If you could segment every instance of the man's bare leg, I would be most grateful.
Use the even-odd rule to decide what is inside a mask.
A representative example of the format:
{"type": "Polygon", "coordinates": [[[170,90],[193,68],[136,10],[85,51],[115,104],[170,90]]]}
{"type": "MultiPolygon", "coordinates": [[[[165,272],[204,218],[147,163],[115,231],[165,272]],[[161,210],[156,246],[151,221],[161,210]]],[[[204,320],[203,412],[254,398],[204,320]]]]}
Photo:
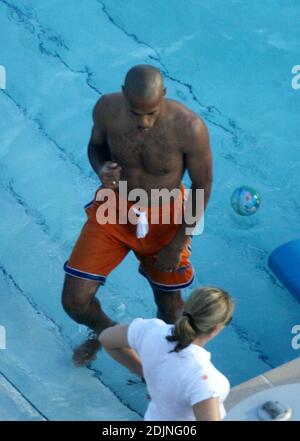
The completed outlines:
{"type": "Polygon", "coordinates": [[[169,292],[152,287],[156,303],[158,308],[157,311],[157,317],[163,320],[169,324],[173,324],[181,316],[184,306],[184,302],[181,296],[181,290],[169,292]]]}
{"type": "Polygon", "coordinates": [[[95,296],[100,284],[98,281],[86,280],[71,276],[66,274],[64,284],[62,296],[62,303],[65,310],[70,317],[78,323],[83,324],[90,328],[93,332],[92,336],[74,350],[73,359],[74,365],[84,367],[96,359],[97,353],[101,346],[98,340],[98,336],[102,330],[115,324],[104,312],[101,308],[100,302],[98,300],[95,296]]]}

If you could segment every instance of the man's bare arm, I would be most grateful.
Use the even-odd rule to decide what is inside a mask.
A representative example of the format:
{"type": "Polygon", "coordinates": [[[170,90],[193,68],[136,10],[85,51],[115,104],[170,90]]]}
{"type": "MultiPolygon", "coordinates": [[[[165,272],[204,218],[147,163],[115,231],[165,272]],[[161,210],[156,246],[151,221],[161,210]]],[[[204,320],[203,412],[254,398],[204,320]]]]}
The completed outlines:
{"type": "Polygon", "coordinates": [[[191,213],[197,220],[192,224],[188,224],[184,218],[182,223],[178,231],[173,240],[158,253],[158,257],[155,266],[164,271],[174,271],[178,265],[180,258],[180,253],[189,237],[191,236],[191,232],[203,215],[203,211],[197,209],[197,196],[196,189],[204,189],[204,210],[206,206],[210,196],[212,181],[212,158],[209,143],[209,137],[207,129],[204,123],[199,118],[193,122],[185,143],[184,152],[185,161],[192,183],[191,190],[188,197],[186,212],[191,213]]]}
{"type": "Polygon", "coordinates": [[[197,194],[196,190],[200,189],[204,190],[204,205],[203,209],[205,210],[210,196],[212,184],[212,157],[210,148],[208,131],[205,125],[201,120],[198,119],[193,122],[189,139],[186,144],[184,153],[186,166],[191,180],[191,191],[189,193],[187,204],[187,209],[191,214],[197,218],[194,224],[188,225],[183,218],[183,223],[172,243],[174,247],[181,250],[188,237],[186,232],[187,228],[192,231],[205,212],[197,210],[197,203],[199,208],[200,201],[197,198],[197,194]]]}
{"type": "Polygon", "coordinates": [[[100,172],[102,167],[106,162],[111,160],[109,148],[107,141],[105,129],[105,116],[104,111],[105,101],[105,97],[101,97],[95,106],[93,112],[93,119],[94,123],[91,135],[88,146],[88,157],[92,167],[96,174],[100,177],[100,172]]]}
{"type": "Polygon", "coordinates": [[[107,105],[105,96],[103,95],[97,103],[93,111],[93,119],[94,123],[90,140],[88,146],[88,157],[92,167],[100,179],[103,185],[107,188],[115,189],[118,188],[120,177],[121,167],[116,163],[112,161],[109,146],[107,141],[106,124],[107,105]]]}

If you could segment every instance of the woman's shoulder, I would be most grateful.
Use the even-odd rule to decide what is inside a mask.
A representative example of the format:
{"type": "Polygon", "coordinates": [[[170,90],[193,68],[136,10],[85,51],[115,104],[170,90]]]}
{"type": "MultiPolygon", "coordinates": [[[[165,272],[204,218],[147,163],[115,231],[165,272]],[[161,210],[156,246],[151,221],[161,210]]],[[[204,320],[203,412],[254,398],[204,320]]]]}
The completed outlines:
{"type": "Polygon", "coordinates": [[[150,326],[148,327],[155,326],[169,326],[163,320],[156,318],[145,319],[145,318],[138,317],[138,318],[133,319],[131,323],[129,324],[133,324],[133,323],[137,325],[138,324],[142,326],[150,326]]]}
{"type": "Polygon", "coordinates": [[[155,337],[166,335],[169,331],[170,326],[163,321],[159,319],[154,318],[150,319],[138,318],[134,319],[129,325],[128,330],[128,339],[132,346],[136,342],[140,342],[141,345],[143,341],[147,342],[150,337],[150,340],[155,337]]]}
{"type": "Polygon", "coordinates": [[[155,318],[146,319],[144,318],[138,317],[133,320],[129,325],[130,330],[134,330],[142,332],[146,332],[151,331],[153,332],[163,330],[167,332],[172,325],[170,325],[166,324],[163,320],[155,318]]]}

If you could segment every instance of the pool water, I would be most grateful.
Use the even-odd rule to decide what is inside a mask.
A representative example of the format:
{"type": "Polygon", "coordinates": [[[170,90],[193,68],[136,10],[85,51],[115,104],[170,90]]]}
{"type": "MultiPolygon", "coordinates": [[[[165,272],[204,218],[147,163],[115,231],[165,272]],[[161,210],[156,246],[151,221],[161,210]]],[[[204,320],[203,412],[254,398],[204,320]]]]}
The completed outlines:
{"type": "MultiPolygon", "coordinates": [[[[192,260],[198,274],[193,286],[184,292],[185,298],[195,286],[209,284],[219,286],[229,291],[236,300],[237,308],[233,322],[219,337],[208,345],[214,363],[235,385],[298,356],[300,352],[292,348],[292,327],[300,322],[300,305],[276,279],[267,266],[268,255],[280,244],[299,237],[300,215],[299,191],[300,139],[299,109],[300,91],[291,87],[291,68],[299,63],[299,26],[300,4],[295,0],[288,0],[276,7],[271,0],[228,0],[225,9],[222,0],[126,1],[126,9],[121,1],[80,0],[64,1],[0,0],[0,63],[6,70],[6,88],[0,91],[0,188],[1,206],[0,229],[0,325],[6,328],[6,350],[0,350],[0,401],[7,414],[0,413],[0,420],[9,415],[13,419],[140,419],[147,404],[144,386],[133,376],[102,353],[90,369],[75,370],[71,363],[71,348],[85,337],[87,329],[78,326],[65,315],[60,303],[63,275],[62,266],[70,252],[85,219],[83,207],[92,197],[98,182],[88,162],[86,150],[92,124],[91,112],[99,95],[120,90],[126,71],[135,64],[146,63],[159,67],[164,75],[169,97],[180,101],[198,113],[205,121],[209,129],[214,160],[214,188],[206,214],[204,234],[194,237],[192,260]],[[256,189],[262,197],[262,204],[256,215],[246,218],[235,214],[230,205],[231,193],[241,185],[248,185],[256,189]]],[[[119,322],[126,323],[136,317],[154,317],[156,312],[151,289],[138,273],[136,260],[131,253],[111,275],[98,294],[105,310],[119,322]]],[[[189,178],[185,175],[184,182],[189,186],[189,178]]]]}

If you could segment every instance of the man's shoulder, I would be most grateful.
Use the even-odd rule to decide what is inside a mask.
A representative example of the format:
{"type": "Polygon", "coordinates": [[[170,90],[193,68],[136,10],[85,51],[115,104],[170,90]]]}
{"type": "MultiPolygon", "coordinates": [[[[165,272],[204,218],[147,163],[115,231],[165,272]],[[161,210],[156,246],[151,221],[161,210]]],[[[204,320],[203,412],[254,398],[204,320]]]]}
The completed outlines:
{"type": "Polygon", "coordinates": [[[122,104],[122,94],[117,92],[115,93],[111,93],[102,95],[98,100],[95,105],[93,111],[93,117],[97,120],[105,118],[105,116],[110,116],[110,117],[119,110],[122,104]]]}
{"type": "Polygon", "coordinates": [[[180,121],[180,126],[190,129],[193,127],[201,127],[205,126],[204,122],[198,114],[186,106],[184,104],[172,99],[168,99],[168,107],[173,119],[177,122],[176,123],[180,121]]]}
{"type": "Polygon", "coordinates": [[[205,124],[201,117],[195,112],[183,104],[177,101],[173,100],[168,100],[168,104],[172,117],[174,123],[174,127],[176,127],[180,135],[184,137],[197,136],[206,131],[207,129],[205,124]]]}
{"type": "Polygon", "coordinates": [[[113,92],[111,93],[103,94],[101,98],[105,101],[111,105],[115,105],[119,104],[120,105],[123,101],[123,94],[119,92],[113,92]]]}

